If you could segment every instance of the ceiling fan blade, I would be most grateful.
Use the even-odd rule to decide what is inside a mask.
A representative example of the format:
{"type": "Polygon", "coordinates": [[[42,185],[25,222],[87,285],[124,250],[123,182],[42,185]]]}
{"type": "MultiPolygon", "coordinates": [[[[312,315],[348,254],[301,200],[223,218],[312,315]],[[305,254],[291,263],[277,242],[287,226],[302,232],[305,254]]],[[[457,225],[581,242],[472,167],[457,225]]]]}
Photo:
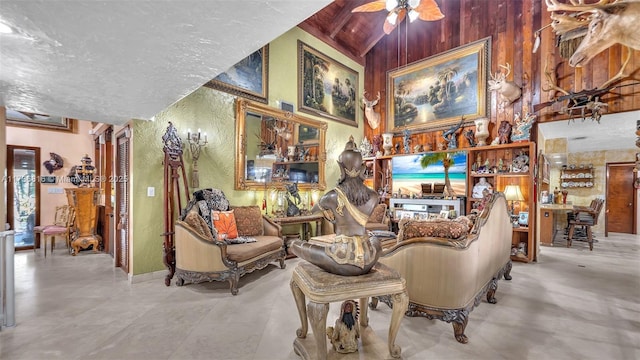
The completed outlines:
{"type": "Polygon", "coordinates": [[[396,27],[399,24],[405,19],[406,15],[406,10],[402,9],[397,12],[397,16],[396,20],[394,24],[389,23],[389,18],[391,14],[391,11],[385,20],[383,27],[385,34],[390,34],[396,27]]]}
{"type": "Polygon", "coordinates": [[[426,21],[434,21],[439,20],[444,18],[445,16],[441,11],[437,3],[433,0],[421,0],[420,3],[414,10],[419,13],[419,19],[426,21]]]}
{"type": "Polygon", "coordinates": [[[352,13],[359,12],[374,12],[384,10],[386,9],[386,1],[384,0],[377,0],[372,2],[364,4],[355,8],[351,11],[352,13]]]}

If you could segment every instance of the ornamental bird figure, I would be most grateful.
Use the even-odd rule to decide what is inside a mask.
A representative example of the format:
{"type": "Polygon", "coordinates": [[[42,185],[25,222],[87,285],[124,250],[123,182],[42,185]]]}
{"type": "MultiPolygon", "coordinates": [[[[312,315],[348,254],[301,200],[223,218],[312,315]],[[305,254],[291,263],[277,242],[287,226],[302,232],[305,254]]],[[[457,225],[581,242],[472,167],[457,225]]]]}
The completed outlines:
{"type": "Polygon", "coordinates": [[[50,159],[44,162],[43,161],[43,166],[46,168],[50,175],[51,174],[54,173],[53,172],[62,168],[64,164],[64,162],[61,156],[55,153],[51,152],[50,153],[50,159]]]}

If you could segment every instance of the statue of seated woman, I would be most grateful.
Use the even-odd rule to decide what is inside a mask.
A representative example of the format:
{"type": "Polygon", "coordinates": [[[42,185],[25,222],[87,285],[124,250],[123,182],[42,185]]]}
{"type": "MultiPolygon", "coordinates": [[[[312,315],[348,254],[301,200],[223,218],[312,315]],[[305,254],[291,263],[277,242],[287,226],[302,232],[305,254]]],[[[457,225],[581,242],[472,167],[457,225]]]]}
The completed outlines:
{"type": "Polygon", "coordinates": [[[483,190],[488,189],[486,190],[492,191],[492,187],[490,183],[488,182],[487,181],[485,177],[481,177],[478,183],[473,187],[472,192],[472,197],[475,198],[482,198],[484,197],[483,192],[483,190]]]}
{"type": "Polygon", "coordinates": [[[333,223],[336,235],[332,244],[326,246],[322,246],[301,241],[295,241],[291,243],[291,250],[293,254],[316,265],[328,272],[340,275],[361,275],[367,273],[375,265],[381,252],[380,241],[375,237],[370,237],[365,229],[365,225],[374,208],[378,203],[378,193],[364,185],[364,174],[366,167],[354,141],[351,136],[338,160],[341,174],[338,182],[338,186],[325,194],[312,209],[313,213],[322,211],[326,219],[333,223]]]}

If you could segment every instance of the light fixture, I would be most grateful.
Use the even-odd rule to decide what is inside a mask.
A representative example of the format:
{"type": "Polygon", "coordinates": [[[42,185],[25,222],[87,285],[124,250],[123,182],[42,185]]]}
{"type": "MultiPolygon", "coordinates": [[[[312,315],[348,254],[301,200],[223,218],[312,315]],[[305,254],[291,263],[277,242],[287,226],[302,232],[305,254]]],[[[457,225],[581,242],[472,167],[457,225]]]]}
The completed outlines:
{"type": "Polygon", "coordinates": [[[511,214],[514,215],[514,202],[516,201],[521,202],[519,201],[524,201],[524,197],[522,193],[519,185],[507,185],[504,190],[504,194],[507,201],[511,201],[511,214]]]}
{"type": "Polygon", "coordinates": [[[385,1],[377,0],[359,6],[353,9],[352,12],[374,12],[386,9],[389,13],[384,21],[383,29],[386,34],[390,34],[397,25],[408,16],[411,23],[419,18],[425,21],[433,21],[442,19],[444,16],[435,0],[387,0],[385,1]]]}
{"type": "Polygon", "coordinates": [[[207,143],[207,134],[201,132],[201,129],[198,129],[197,133],[191,133],[191,129],[187,129],[187,141],[189,144],[193,165],[191,175],[191,187],[195,188],[199,188],[199,178],[197,166],[197,162],[199,158],[201,150],[207,143]]]}

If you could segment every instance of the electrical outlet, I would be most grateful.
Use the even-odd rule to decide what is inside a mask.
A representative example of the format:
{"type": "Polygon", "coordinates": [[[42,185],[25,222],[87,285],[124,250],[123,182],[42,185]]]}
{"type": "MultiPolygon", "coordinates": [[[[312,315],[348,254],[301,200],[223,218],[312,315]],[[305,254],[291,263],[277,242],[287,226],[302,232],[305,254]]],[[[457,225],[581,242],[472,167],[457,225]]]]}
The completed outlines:
{"type": "Polygon", "coordinates": [[[147,196],[150,197],[154,197],[155,195],[155,188],[153,187],[148,187],[147,190],[147,196]]]}
{"type": "Polygon", "coordinates": [[[47,191],[48,194],[64,194],[64,190],[62,188],[54,187],[50,187],[52,188],[48,188],[47,191]]]}

